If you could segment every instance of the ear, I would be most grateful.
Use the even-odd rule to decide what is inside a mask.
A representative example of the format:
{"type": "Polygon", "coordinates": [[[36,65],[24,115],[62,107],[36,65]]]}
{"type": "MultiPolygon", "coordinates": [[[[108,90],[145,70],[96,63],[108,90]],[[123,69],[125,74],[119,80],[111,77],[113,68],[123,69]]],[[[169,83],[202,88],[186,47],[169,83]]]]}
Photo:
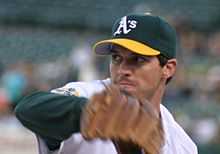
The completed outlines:
{"type": "Polygon", "coordinates": [[[173,76],[174,75],[176,71],[177,61],[176,59],[170,59],[170,61],[169,59],[165,65],[164,64],[163,71],[163,75],[165,79],[166,77],[166,79],[173,76]]]}

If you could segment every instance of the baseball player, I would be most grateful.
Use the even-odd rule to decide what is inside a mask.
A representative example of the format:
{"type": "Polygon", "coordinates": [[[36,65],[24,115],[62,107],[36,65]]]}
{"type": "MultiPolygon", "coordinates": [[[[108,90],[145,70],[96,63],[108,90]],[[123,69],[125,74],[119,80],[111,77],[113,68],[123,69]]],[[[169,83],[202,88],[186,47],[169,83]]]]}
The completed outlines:
{"type": "Polygon", "coordinates": [[[98,80],[87,82],[71,82],[60,88],[55,89],[50,92],[36,92],[22,99],[15,108],[16,115],[23,125],[30,129],[36,134],[38,142],[39,154],[111,154],[124,153],[122,146],[114,142],[115,138],[126,142],[117,142],[126,144],[128,140],[133,142],[131,143],[139,147],[135,148],[129,144],[124,148],[127,153],[182,154],[197,154],[197,148],[195,144],[176,121],[168,110],[162,104],[162,100],[167,84],[175,73],[177,63],[176,54],[176,34],[174,29],[165,21],[161,18],[157,16],[142,14],[131,14],[118,19],[113,26],[111,39],[100,41],[94,45],[94,51],[98,54],[108,55],[111,56],[110,71],[110,78],[103,80],[98,80]],[[153,123],[148,123],[147,119],[149,119],[148,112],[145,107],[145,101],[136,101],[138,100],[146,100],[151,107],[153,113],[155,121],[158,120],[163,133],[162,141],[159,147],[159,151],[153,152],[147,149],[153,149],[148,143],[154,140],[158,133],[151,133],[151,137],[146,140],[144,138],[149,131],[146,129],[138,129],[149,127],[149,125],[153,127],[153,123]],[[137,129],[123,128],[121,134],[129,129],[128,133],[124,136],[120,135],[117,122],[123,117],[128,119],[123,121],[125,126],[129,125],[137,129]],[[116,94],[109,95],[107,90],[109,85],[117,87],[111,92],[116,94]],[[110,106],[105,108],[105,112],[100,113],[100,105],[110,106]],[[136,121],[131,115],[136,115],[136,121]],[[109,135],[108,130],[115,135],[109,135]],[[131,114],[123,115],[127,113],[126,110],[131,114]],[[92,137],[89,140],[85,137],[92,137]],[[94,127],[94,131],[89,131],[94,127]],[[134,100],[130,98],[139,98],[134,100]],[[118,114],[115,117],[113,113],[118,114]],[[86,117],[84,112],[87,112],[86,117]],[[115,127],[110,126],[111,124],[115,127]],[[138,132],[134,135],[133,133],[138,132]]]}

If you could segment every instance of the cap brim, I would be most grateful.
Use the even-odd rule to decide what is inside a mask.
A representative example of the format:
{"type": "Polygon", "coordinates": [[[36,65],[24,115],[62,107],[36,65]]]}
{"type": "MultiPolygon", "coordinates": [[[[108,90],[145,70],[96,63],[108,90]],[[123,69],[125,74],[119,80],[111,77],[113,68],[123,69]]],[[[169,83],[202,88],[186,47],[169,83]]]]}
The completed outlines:
{"type": "Polygon", "coordinates": [[[129,39],[125,39],[117,38],[118,39],[114,39],[104,40],[97,43],[93,46],[93,50],[98,54],[103,54],[101,55],[110,54],[111,52],[110,48],[112,44],[115,44],[123,47],[126,48],[131,51],[138,54],[149,56],[155,56],[160,54],[160,51],[154,49],[142,43],[129,39]]]}

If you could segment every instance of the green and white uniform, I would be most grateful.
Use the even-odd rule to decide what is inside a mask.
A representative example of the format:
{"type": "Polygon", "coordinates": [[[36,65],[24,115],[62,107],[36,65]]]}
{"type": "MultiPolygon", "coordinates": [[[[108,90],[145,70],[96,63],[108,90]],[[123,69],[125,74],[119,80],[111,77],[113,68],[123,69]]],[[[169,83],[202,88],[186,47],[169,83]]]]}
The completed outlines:
{"type": "MultiPolygon", "coordinates": [[[[34,132],[37,137],[39,150],[39,154],[117,154],[116,150],[111,140],[105,141],[98,139],[87,141],[83,139],[79,132],[80,130],[80,115],[83,107],[91,96],[95,93],[103,90],[105,86],[103,84],[110,84],[110,79],[105,80],[97,80],[89,82],[73,82],[69,83],[63,87],[55,89],[50,92],[36,92],[26,97],[19,102],[15,109],[16,116],[22,123],[25,126],[34,132]]],[[[198,153],[196,145],[194,143],[181,127],[174,119],[170,112],[161,104],[160,109],[162,122],[165,133],[165,143],[160,154],[196,154],[198,153]]]]}

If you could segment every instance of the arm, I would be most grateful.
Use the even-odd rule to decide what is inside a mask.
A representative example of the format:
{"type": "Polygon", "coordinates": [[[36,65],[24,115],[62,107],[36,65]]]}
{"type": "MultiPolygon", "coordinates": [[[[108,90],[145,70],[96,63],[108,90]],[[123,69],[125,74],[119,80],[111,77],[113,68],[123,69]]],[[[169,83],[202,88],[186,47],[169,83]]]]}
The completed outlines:
{"type": "Polygon", "coordinates": [[[73,133],[80,131],[80,115],[83,107],[87,101],[87,99],[82,97],[70,96],[65,96],[52,93],[48,92],[36,92],[32,94],[25,97],[19,102],[15,109],[15,113],[17,117],[21,122],[24,126],[31,130],[42,138],[43,138],[50,150],[54,150],[59,148],[61,142],[69,137],[73,133]]]}

